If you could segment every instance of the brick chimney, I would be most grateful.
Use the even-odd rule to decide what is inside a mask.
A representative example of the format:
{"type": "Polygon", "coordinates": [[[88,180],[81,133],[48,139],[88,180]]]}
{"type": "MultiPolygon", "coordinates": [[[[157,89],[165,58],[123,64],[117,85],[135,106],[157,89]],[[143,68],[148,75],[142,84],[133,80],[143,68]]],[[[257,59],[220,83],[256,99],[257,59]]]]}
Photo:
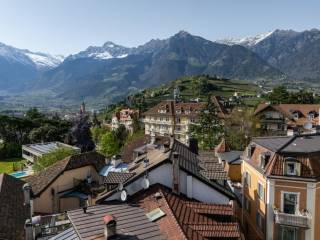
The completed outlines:
{"type": "Polygon", "coordinates": [[[178,194],[180,194],[179,186],[180,176],[179,172],[180,174],[179,158],[179,154],[177,152],[173,152],[173,165],[172,163],[173,175],[172,192],[178,194]]]}
{"type": "Polygon", "coordinates": [[[107,215],[103,218],[104,224],[104,232],[105,240],[107,240],[111,238],[112,236],[116,235],[116,219],[111,215],[107,215]]]}

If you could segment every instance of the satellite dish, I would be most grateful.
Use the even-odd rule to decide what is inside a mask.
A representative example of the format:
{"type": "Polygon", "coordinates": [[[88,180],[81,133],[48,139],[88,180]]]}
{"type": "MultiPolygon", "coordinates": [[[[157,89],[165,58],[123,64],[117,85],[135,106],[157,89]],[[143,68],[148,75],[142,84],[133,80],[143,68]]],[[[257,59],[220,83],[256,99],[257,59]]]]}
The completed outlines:
{"type": "Polygon", "coordinates": [[[127,194],[126,190],[122,190],[120,196],[122,202],[125,202],[127,199],[127,194]]]}
{"type": "Polygon", "coordinates": [[[142,181],[142,186],[144,189],[148,189],[150,185],[150,184],[149,180],[145,177],[142,181]]]}
{"type": "Polygon", "coordinates": [[[118,186],[118,190],[121,191],[123,190],[123,183],[119,183],[118,186]]]}
{"type": "Polygon", "coordinates": [[[303,128],[308,130],[312,129],[312,123],[308,122],[304,124],[303,127],[303,128]]]}

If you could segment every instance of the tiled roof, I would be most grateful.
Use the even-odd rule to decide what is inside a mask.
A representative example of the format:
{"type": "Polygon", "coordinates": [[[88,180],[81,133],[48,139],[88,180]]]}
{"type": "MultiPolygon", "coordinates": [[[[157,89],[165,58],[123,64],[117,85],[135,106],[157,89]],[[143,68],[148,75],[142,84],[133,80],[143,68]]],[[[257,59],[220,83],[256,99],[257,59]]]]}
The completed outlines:
{"type": "Polygon", "coordinates": [[[268,175],[281,176],[285,176],[284,168],[284,164],[287,158],[290,157],[301,163],[300,175],[295,177],[311,178],[315,178],[320,179],[320,164],[319,160],[320,154],[320,135],[304,135],[302,136],[280,137],[275,137],[259,138],[253,139],[253,143],[257,145],[255,150],[253,154],[250,159],[246,159],[246,163],[247,162],[252,165],[261,172],[265,173],[268,175]],[[264,169],[260,168],[260,163],[259,156],[267,151],[269,151],[271,155],[269,162],[264,169]]]}
{"type": "Polygon", "coordinates": [[[129,179],[136,174],[132,173],[120,172],[109,172],[107,176],[106,176],[104,180],[104,184],[117,184],[126,182],[129,179]]]}
{"type": "Polygon", "coordinates": [[[180,102],[168,101],[163,101],[151,108],[142,115],[153,115],[166,116],[175,114],[176,115],[193,115],[198,114],[201,109],[204,105],[203,103],[198,103],[190,102],[191,103],[180,102]],[[176,110],[180,110],[180,113],[177,113],[176,110]]]}
{"type": "Polygon", "coordinates": [[[24,239],[24,226],[25,222],[29,217],[30,211],[28,207],[24,206],[24,197],[22,187],[25,183],[25,182],[6,174],[0,174],[0,235],[0,239],[24,239]]]}
{"type": "Polygon", "coordinates": [[[37,196],[41,194],[52,182],[64,172],[70,170],[79,168],[90,165],[94,166],[98,173],[105,165],[105,157],[97,152],[88,152],[85,153],[74,155],[66,158],[58,162],[36,174],[28,178],[25,180],[31,184],[34,195],[37,196]]]}
{"type": "Polygon", "coordinates": [[[228,205],[210,204],[205,204],[188,199],[184,196],[172,194],[171,190],[159,184],[151,186],[148,190],[144,190],[135,194],[132,198],[131,202],[137,204],[147,212],[149,212],[157,208],[159,208],[167,214],[155,222],[159,225],[159,227],[161,232],[169,239],[207,239],[213,237],[219,237],[223,239],[240,238],[240,231],[239,224],[231,219],[234,215],[232,206],[228,205]]]}
{"type": "Polygon", "coordinates": [[[240,156],[244,153],[241,151],[228,151],[230,152],[218,153],[217,152],[218,157],[227,162],[230,164],[239,164],[241,163],[240,158],[240,156]]]}
{"type": "Polygon", "coordinates": [[[268,137],[261,137],[253,138],[252,143],[255,143],[268,149],[274,152],[278,151],[280,149],[292,140],[293,137],[291,136],[272,136],[268,137]]]}
{"type": "Polygon", "coordinates": [[[145,136],[140,137],[136,139],[135,139],[126,145],[124,147],[122,153],[122,161],[126,163],[130,163],[134,160],[133,157],[133,153],[135,149],[143,146],[149,142],[149,136],[143,135],[145,136]]]}
{"type": "MultiPolygon", "coordinates": [[[[72,224],[74,231],[68,229],[74,237],[73,232],[76,232],[79,239],[86,239],[90,240],[97,239],[104,239],[104,228],[103,217],[107,215],[112,215],[116,219],[117,223],[116,230],[118,234],[110,239],[126,239],[139,240],[137,239],[153,240],[164,239],[156,223],[150,221],[145,214],[145,212],[140,208],[131,204],[125,203],[113,203],[115,204],[89,206],[85,214],[82,209],[68,211],[68,216],[72,224]]],[[[55,238],[61,240],[65,240],[69,239],[65,233],[65,237],[55,238]]]]}
{"type": "MultiPolygon", "coordinates": [[[[220,192],[233,199],[235,198],[233,192],[229,189],[212,180],[203,175],[203,172],[200,170],[207,170],[200,167],[200,161],[197,155],[190,151],[190,149],[185,145],[175,140],[172,148],[172,152],[176,152],[180,154],[178,155],[179,161],[179,163],[181,168],[190,174],[191,174],[215,189],[220,192]]],[[[208,161],[210,161],[210,159],[215,159],[211,156],[209,156],[205,154],[204,158],[208,161]]],[[[171,161],[173,161],[173,154],[171,154],[171,161]]],[[[201,157],[201,152],[200,155],[201,157]]]]}
{"type": "MultiPolygon", "coordinates": [[[[264,111],[265,109],[270,108],[271,108],[281,113],[287,118],[291,121],[288,123],[291,124],[302,125],[308,121],[309,121],[308,116],[308,114],[314,112],[318,115],[318,113],[320,108],[320,104],[274,104],[274,105],[266,103],[262,103],[260,104],[259,104],[254,113],[255,115],[260,113],[264,111]],[[293,119],[293,113],[297,111],[300,115],[298,119],[293,119]]],[[[312,121],[313,125],[318,123],[318,116],[315,116],[315,117],[312,121]]]]}

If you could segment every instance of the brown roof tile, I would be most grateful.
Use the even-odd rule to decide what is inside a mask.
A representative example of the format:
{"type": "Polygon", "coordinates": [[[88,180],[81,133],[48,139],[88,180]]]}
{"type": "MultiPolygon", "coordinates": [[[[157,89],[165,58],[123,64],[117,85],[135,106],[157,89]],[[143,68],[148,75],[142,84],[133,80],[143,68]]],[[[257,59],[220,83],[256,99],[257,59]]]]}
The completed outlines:
{"type": "Polygon", "coordinates": [[[133,195],[130,201],[137,204],[146,211],[146,213],[158,208],[165,212],[167,215],[155,221],[159,226],[162,233],[170,239],[183,239],[184,236],[188,239],[206,239],[211,237],[230,238],[240,238],[240,231],[239,224],[233,220],[232,221],[233,211],[232,206],[228,205],[211,204],[207,204],[188,199],[182,195],[176,195],[172,193],[170,189],[159,184],[155,184],[147,190],[144,190],[133,195]]]}
{"type": "Polygon", "coordinates": [[[129,179],[136,174],[132,173],[120,172],[109,172],[107,176],[105,178],[104,183],[107,184],[116,184],[123,183],[129,179]]]}
{"type": "Polygon", "coordinates": [[[0,239],[24,239],[24,226],[25,222],[29,217],[30,212],[28,207],[24,206],[24,197],[22,187],[25,183],[25,182],[6,174],[0,174],[0,235],[0,239]]]}

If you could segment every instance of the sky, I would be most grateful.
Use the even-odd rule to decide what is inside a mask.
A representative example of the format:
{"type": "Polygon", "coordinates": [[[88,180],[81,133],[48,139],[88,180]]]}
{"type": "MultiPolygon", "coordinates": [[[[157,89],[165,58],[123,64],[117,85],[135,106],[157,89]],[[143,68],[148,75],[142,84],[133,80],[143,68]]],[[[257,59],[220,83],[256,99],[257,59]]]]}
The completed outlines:
{"type": "Polygon", "coordinates": [[[153,38],[167,38],[182,30],[198,35],[210,40],[220,39],[230,37],[242,37],[266,32],[278,29],[292,29],[300,31],[313,28],[320,28],[320,0],[194,0],[0,0],[0,42],[16,47],[43,52],[66,55],[73,54],[85,49],[89,46],[101,46],[104,42],[109,41],[129,47],[141,45],[153,38]]]}

